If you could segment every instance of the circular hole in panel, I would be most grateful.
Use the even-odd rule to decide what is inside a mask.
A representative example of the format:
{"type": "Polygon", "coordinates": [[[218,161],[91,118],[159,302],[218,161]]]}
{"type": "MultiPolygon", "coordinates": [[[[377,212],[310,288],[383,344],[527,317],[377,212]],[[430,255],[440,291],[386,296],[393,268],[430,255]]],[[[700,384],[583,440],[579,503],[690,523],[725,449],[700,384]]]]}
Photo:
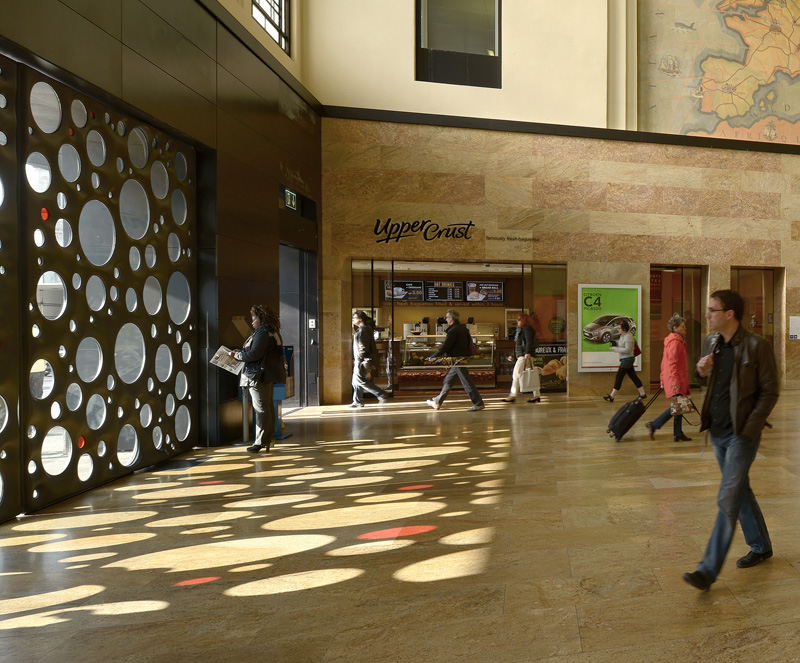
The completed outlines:
{"type": "MultiPolygon", "coordinates": [[[[0,179],[0,205],[1,207],[4,199],[4,188],[3,183],[1,177],[0,179]]],[[[0,132],[1,135],[3,133],[1,132],[0,132]]]]}
{"type": "Polygon", "coordinates": [[[100,186],[100,178],[99,176],[96,172],[91,174],[91,182],[94,189],[98,189],[100,186]]]}
{"type": "Polygon", "coordinates": [[[39,400],[45,399],[51,394],[54,387],[55,378],[53,369],[50,363],[44,359],[37,359],[33,364],[30,372],[29,381],[30,390],[33,397],[39,400]]]}
{"type": "Polygon", "coordinates": [[[131,247],[129,253],[129,260],[131,268],[134,271],[138,270],[141,265],[141,255],[137,247],[131,247]]]}
{"type": "Polygon", "coordinates": [[[109,291],[111,300],[113,301],[117,301],[118,297],[118,291],[117,287],[112,285],[109,291]]]}
{"type": "Polygon", "coordinates": [[[8,422],[9,418],[9,412],[7,403],[4,398],[0,395],[0,433],[4,430],[8,422]]]}
{"type": "Polygon", "coordinates": [[[38,325],[34,324],[32,327],[31,331],[32,335],[34,338],[38,338],[40,335],[41,331],[38,325]]]}
{"type": "Polygon", "coordinates": [[[169,258],[172,262],[176,262],[180,257],[181,250],[180,241],[178,237],[175,233],[170,233],[168,237],[167,245],[167,249],[169,258]]]}
{"type": "Polygon", "coordinates": [[[129,179],[123,185],[119,196],[120,216],[123,227],[128,235],[135,240],[141,239],[146,234],[150,221],[150,211],[149,202],[145,190],[139,182],[134,179],[129,179]]]}
{"type": "Polygon", "coordinates": [[[77,468],[77,475],[80,481],[85,482],[89,480],[93,471],[93,460],[89,454],[84,454],[79,457],[77,468]]]}
{"type": "Polygon", "coordinates": [[[179,225],[183,225],[187,218],[187,203],[184,195],[180,190],[175,189],[171,197],[171,207],[174,220],[179,225]]]}
{"type": "Polygon", "coordinates": [[[120,120],[117,125],[117,132],[119,136],[124,137],[124,136],[126,132],[126,125],[124,121],[120,120]]]}
{"type": "Polygon", "coordinates": [[[149,276],[145,282],[143,292],[143,301],[146,311],[151,315],[155,315],[161,309],[163,301],[162,290],[158,279],[154,276],[149,276]]]}
{"type": "Polygon", "coordinates": [[[0,131],[0,146],[4,146],[7,145],[8,139],[6,134],[2,131],[0,131]]]}
{"type": "Polygon", "coordinates": [[[30,460],[27,466],[27,470],[30,475],[34,475],[38,468],[38,467],[35,461],[31,460],[30,460]]]}
{"type": "Polygon", "coordinates": [[[55,91],[48,83],[42,82],[38,82],[31,88],[30,99],[30,103],[31,113],[36,123],[43,132],[47,134],[51,134],[59,128],[62,118],[62,111],[60,99],[55,91]]]}
{"type": "Polygon", "coordinates": [[[151,424],[152,420],[152,409],[149,404],[145,404],[142,408],[140,412],[140,422],[143,427],[147,427],[151,424]]]}
{"type": "Polygon", "coordinates": [[[41,455],[42,467],[47,474],[51,476],[57,476],[64,472],[68,466],[72,455],[72,442],[71,437],[67,430],[60,426],[55,426],[48,431],[42,444],[41,451],[41,455]]]}
{"type": "Polygon", "coordinates": [[[45,242],[45,235],[42,230],[37,228],[34,232],[34,242],[37,247],[42,247],[45,242]]]}
{"type": "Polygon", "coordinates": [[[106,451],[107,447],[105,442],[101,440],[98,444],[97,450],[98,456],[102,457],[105,456],[106,451]]]}
{"type": "Polygon", "coordinates": [[[71,226],[67,220],[62,218],[57,220],[55,227],[55,238],[60,247],[66,247],[71,244],[73,235],[71,226]]]}
{"type": "Polygon", "coordinates": [[[79,273],[74,273],[72,279],[72,285],[75,290],[81,289],[80,288],[82,284],[82,279],[79,273]]]}
{"type": "Polygon", "coordinates": [[[85,289],[85,294],[89,308],[93,311],[99,311],[104,307],[106,300],[106,289],[103,281],[98,275],[92,275],[88,280],[85,289]]]}
{"type": "Polygon", "coordinates": [[[182,359],[184,363],[188,363],[192,357],[191,347],[188,342],[184,342],[182,346],[182,359]]]}
{"type": "Polygon", "coordinates": [[[7,99],[4,94],[0,94],[0,109],[2,109],[6,108],[7,104],[7,99]]]}
{"type": "Polygon", "coordinates": [[[29,425],[27,429],[27,435],[29,439],[31,439],[35,438],[37,431],[36,426],[32,425],[29,425]]]}
{"type": "Polygon", "coordinates": [[[127,423],[121,430],[117,442],[117,458],[122,465],[127,467],[132,465],[137,460],[139,449],[139,442],[138,435],[134,427],[127,423]]]}
{"type": "Polygon", "coordinates": [[[176,396],[179,400],[183,400],[187,394],[188,390],[188,381],[186,375],[181,371],[176,374],[176,382],[175,386],[176,396]]]}
{"type": "Polygon", "coordinates": [[[188,173],[188,167],[187,163],[186,158],[182,152],[178,152],[175,158],[175,167],[177,176],[179,181],[183,182],[185,180],[188,173]]]}
{"type": "Polygon", "coordinates": [[[167,307],[171,320],[176,324],[181,324],[185,322],[189,316],[191,305],[191,296],[189,284],[185,276],[180,272],[174,272],[170,278],[167,288],[167,307]]]}
{"type": "Polygon", "coordinates": [[[86,411],[86,421],[90,429],[95,430],[100,429],[106,418],[106,404],[103,398],[100,394],[94,394],[87,400],[86,411]]]}
{"type": "Polygon", "coordinates": [[[115,380],[113,376],[111,375],[110,374],[107,378],[107,388],[110,392],[111,391],[115,388],[115,380]]]}
{"type": "Polygon", "coordinates": [[[110,259],[114,251],[116,239],[114,221],[110,212],[104,203],[99,200],[91,200],[84,205],[80,213],[78,230],[81,247],[87,258],[93,265],[100,266],[106,264],[110,259]]]}
{"type": "Polygon", "coordinates": [[[59,419],[62,413],[62,408],[61,404],[55,401],[51,405],[50,412],[51,418],[55,420],[59,419]]]}
{"type": "Polygon", "coordinates": [[[124,416],[124,410],[122,407],[118,407],[117,411],[117,415],[119,419],[123,418],[124,416]]]}
{"type": "Polygon", "coordinates": [[[156,426],[153,430],[153,444],[156,449],[161,449],[163,442],[163,434],[160,426],[156,426]]]}
{"type": "Polygon", "coordinates": [[[68,387],[66,393],[66,406],[71,411],[76,411],[81,405],[83,398],[81,387],[76,383],[71,383],[68,387]]]}
{"type": "Polygon", "coordinates": [[[26,162],[25,171],[27,180],[31,188],[38,193],[44,193],[49,189],[52,179],[50,166],[45,156],[38,152],[32,152],[29,156],[26,162]]]}
{"type": "Polygon", "coordinates": [[[86,143],[87,154],[90,161],[95,167],[100,167],[105,163],[106,157],[106,145],[102,136],[98,131],[93,129],[87,134],[86,143]]]}
{"type": "Polygon", "coordinates": [[[172,357],[171,352],[168,346],[164,344],[161,344],[156,351],[155,362],[155,375],[160,382],[164,382],[168,379],[172,372],[172,357]]]}
{"type": "Polygon", "coordinates": [[[150,176],[152,192],[160,200],[166,199],[169,189],[169,180],[168,173],[164,164],[160,161],[155,161],[151,167],[150,176]]]}
{"type": "Polygon", "coordinates": [[[182,442],[188,437],[191,427],[191,417],[188,409],[185,405],[181,405],[178,409],[175,419],[175,433],[178,440],[182,442]]]}
{"type": "Polygon", "coordinates": [[[76,320],[70,320],[69,324],[69,328],[71,332],[73,332],[77,331],[77,323],[74,321],[76,320]]]}
{"type": "Polygon", "coordinates": [[[165,409],[167,416],[172,416],[175,410],[176,402],[174,396],[171,394],[169,394],[166,399],[165,409]]]}
{"type": "Polygon", "coordinates": [[[152,378],[148,378],[147,387],[148,391],[152,391],[154,387],[154,383],[155,384],[152,378]]]}
{"type": "Polygon", "coordinates": [[[149,244],[145,248],[145,262],[148,267],[151,268],[155,267],[157,257],[155,248],[149,244]]]}
{"type": "Polygon", "coordinates": [[[151,336],[152,338],[156,338],[158,334],[157,326],[154,324],[152,324],[151,327],[151,336]]]}
{"type": "Polygon", "coordinates": [[[115,280],[116,279],[118,279],[120,275],[120,273],[119,268],[117,268],[115,267],[113,272],[115,280]]]}
{"type": "Polygon", "coordinates": [[[101,348],[97,340],[91,337],[86,337],[80,343],[76,352],[76,369],[79,376],[84,382],[91,382],[97,378],[101,370],[103,361],[102,352],[101,348]]]}
{"type": "Polygon", "coordinates": [[[79,178],[81,171],[81,161],[80,156],[75,147],[70,144],[63,144],[59,150],[58,155],[58,163],[60,172],[66,181],[70,182],[74,182],[79,178]]]}
{"type": "Polygon", "coordinates": [[[71,103],[71,113],[73,121],[78,128],[82,128],[86,125],[88,118],[88,114],[84,105],[81,101],[76,99],[71,103]]]}
{"type": "Polygon", "coordinates": [[[59,209],[64,210],[67,206],[68,201],[66,195],[62,192],[57,193],[57,205],[59,209]]]}
{"type": "Polygon", "coordinates": [[[129,288],[126,292],[126,307],[129,312],[134,312],[138,305],[138,298],[136,292],[133,288],[129,288]]]}
{"type": "Polygon", "coordinates": [[[46,319],[50,320],[54,320],[60,317],[63,313],[66,307],[67,299],[67,291],[66,286],[61,276],[53,271],[47,271],[39,278],[36,291],[36,299],[39,310],[46,319]]]}
{"type": "Polygon", "coordinates": [[[67,349],[64,345],[60,345],[58,351],[59,357],[63,359],[67,356],[67,349]]]}
{"type": "Polygon", "coordinates": [[[117,373],[121,380],[127,384],[131,384],[139,378],[144,368],[145,360],[145,343],[143,334],[135,324],[127,323],[120,329],[115,344],[115,364],[117,373]]]}
{"type": "Polygon", "coordinates": [[[121,174],[124,170],[124,163],[121,157],[116,158],[116,164],[117,172],[121,174]]]}
{"type": "Polygon", "coordinates": [[[128,152],[133,166],[140,169],[146,166],[149,159],[149,148],[146,134],[142,128],[137,127],[128,135],[128,152]]]}
{"type": "Polygon", "coordinates": [[[104,120],[106,124],[110,124],[111,122],[111,117],[109,113],[107,111],[104,115],[104,120]]]}

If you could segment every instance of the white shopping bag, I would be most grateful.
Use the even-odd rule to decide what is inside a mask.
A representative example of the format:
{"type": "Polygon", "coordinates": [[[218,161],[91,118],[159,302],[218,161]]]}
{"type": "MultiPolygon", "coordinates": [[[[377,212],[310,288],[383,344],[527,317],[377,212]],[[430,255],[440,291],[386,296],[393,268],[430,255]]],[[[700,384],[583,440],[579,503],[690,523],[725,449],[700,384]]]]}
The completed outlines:
{"type": "Polygon", "coordinates": [[[540,375],[543,370],[539,367],[534,367],[532,359],[527,359],[525,365],[524,369],[521,373],[519,383],[521,392],[537,392],[540,388],[540,375]]]}

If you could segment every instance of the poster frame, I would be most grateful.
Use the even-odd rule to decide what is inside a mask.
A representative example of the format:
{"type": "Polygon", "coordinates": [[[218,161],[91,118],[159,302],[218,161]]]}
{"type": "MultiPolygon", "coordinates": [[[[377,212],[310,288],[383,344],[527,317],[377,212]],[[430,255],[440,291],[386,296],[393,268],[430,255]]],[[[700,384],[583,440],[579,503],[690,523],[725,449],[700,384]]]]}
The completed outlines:
{"type": "MultiPolygon", "coordinates": [[[[576,326],[577,334],[577,346],[578,372],[590,373],[595,372],[609,373],[618,371],[619,365],[618,355],[609,349],[607,353],[609,357],[608,365],[588,365],[588,359],[583,351],[583,310],[584,292],[592,291],[594,292],[606,290],[629,290],[636,293],[636,330],[634,336],[635,340],[642,346],[642,286],[629,284],[578,284],[577,299],[577,322],[576,326]]],[[[634,360],[634,370],[638,372],[642,370],[642,357],[641,355],[634,360]]]]}

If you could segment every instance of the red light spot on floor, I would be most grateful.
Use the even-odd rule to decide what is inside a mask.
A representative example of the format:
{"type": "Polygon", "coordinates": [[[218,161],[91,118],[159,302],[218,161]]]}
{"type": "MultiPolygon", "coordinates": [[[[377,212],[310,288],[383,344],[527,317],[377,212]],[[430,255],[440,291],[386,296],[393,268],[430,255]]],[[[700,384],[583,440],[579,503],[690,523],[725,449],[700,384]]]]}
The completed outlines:
{"type": "Polygon", "coordinates": [[[198,486],[199,485],[209,485],[220,484],[224,483],[224,480],[216,480],[214,481],[209,481],[199,482],[198,486]]]}
{"type": "Polygon", "coordinates": [[[405,536],[411,536],[436,530],[438,526],[407,526],[403,527],[393,528],[366,533],[358,536],[358,539],[374,540],[389,539],[405,536]]]}
{"type": "Polygon", "coordinates": [[[420,484],[422,485],[417,485],[401,487],[396,490],[417,490],[429,488],[433,487],[433,484],[420,484]]]}
{"type": "Polygon", "coordinates": [[[42,209],[41,207],[41,218],[46,222],[49,218],[49,211],[47,208],[43,207],[42,209]]]}
{"type": "Polygon", "coordinates": [[[190,580],[183,581],[175,584],[176,587],[183,586],[190,586],[202,584],[212,582],[220,579],[220,577],[206,577],[202,578],[198,578],[190,580]]]}
{"type": "Polygon", "coordinates": [[[84,436],[79,436],[78,441],[78,447],[79,449],[83,449],[85,447],[86,441],[84,436]]]}

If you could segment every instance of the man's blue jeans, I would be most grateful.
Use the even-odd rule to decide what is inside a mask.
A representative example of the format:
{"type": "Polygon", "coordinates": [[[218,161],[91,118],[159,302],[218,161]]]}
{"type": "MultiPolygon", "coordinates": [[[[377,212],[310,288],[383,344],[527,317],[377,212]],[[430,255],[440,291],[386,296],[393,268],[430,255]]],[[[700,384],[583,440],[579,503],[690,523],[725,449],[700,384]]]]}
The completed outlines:
{"type": "Polygon", "coordinates": [[[771,550],[772,546],[766,524],[749,482],[748,472],[757,454],[760,437],[752,441],[745,437],[732,434],[721,438],[711,437],[713,448],[722,473],[722,477],[717,501],[719,509],[716,521],[703,559],[696,568],[712,581],[716,579],[726,558],[733,536],[737,519],[741,525],[745,540],[753,552],[762,553],[771,550]]]}

